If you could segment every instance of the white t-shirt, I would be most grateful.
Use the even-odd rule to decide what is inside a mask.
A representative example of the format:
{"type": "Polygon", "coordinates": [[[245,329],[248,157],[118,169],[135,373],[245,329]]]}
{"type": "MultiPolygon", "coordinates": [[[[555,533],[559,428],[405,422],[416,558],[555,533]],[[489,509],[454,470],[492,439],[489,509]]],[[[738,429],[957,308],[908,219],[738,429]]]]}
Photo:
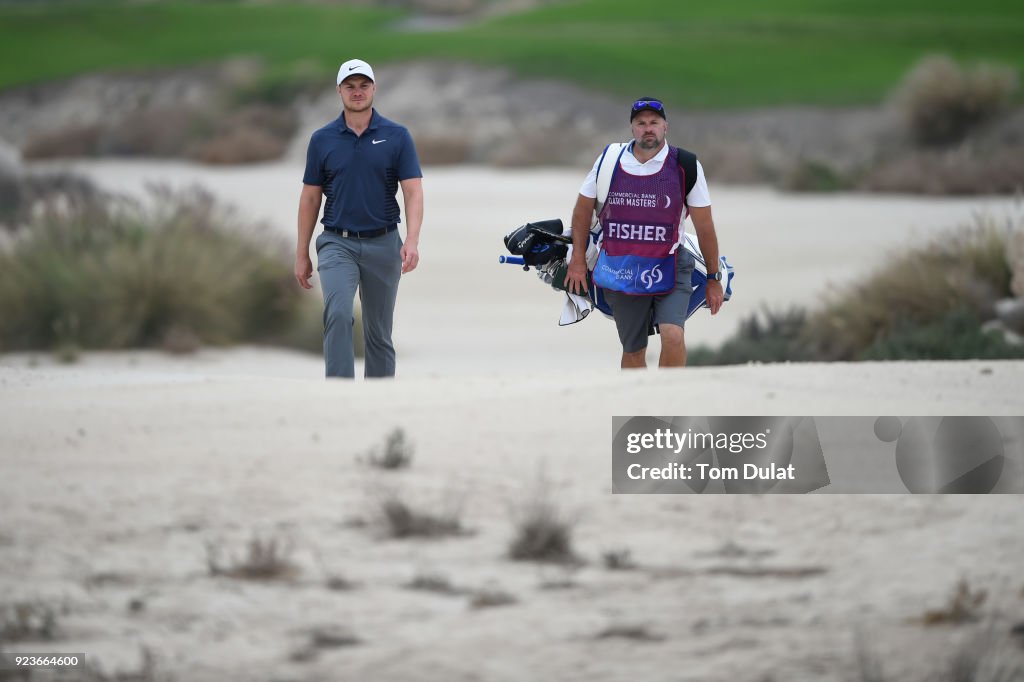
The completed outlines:
{"type": "MultiPolygon", "coordinates": [[[[631,174],[641,176],[653,175],[659,172],[668,156],[669,150],[669,145],[665,144],[660,152],[651,159],[645,163],[640,163],[631,152],[632,145],[622,154],[620,163],[623,170],[631,174]]],[[[702,166],[698,159],[697,164],[697,177],[696,182],[686,198],[689,207],[706,207],[712,205],[704,173],[702,166]]],[[[589,198],[597,198],[597,172],[602,157],[598,156],[593,167],[581,186],[579,193],[589,198]]]]}

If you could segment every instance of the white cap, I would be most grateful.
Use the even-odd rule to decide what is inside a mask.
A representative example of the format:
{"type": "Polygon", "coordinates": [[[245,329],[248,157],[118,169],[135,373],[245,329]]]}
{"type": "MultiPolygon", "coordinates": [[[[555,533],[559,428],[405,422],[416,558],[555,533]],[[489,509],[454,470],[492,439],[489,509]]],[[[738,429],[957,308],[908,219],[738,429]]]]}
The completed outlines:
{"type": "Polygon", "coordinates": [[[375,82],[374,74],[371,66],[365,61],[358,59],[353,59],[345,62],[340,67],[337,78],[337,84],[340,84],[347,78],[354,75],[362,75],[375,82]]]}

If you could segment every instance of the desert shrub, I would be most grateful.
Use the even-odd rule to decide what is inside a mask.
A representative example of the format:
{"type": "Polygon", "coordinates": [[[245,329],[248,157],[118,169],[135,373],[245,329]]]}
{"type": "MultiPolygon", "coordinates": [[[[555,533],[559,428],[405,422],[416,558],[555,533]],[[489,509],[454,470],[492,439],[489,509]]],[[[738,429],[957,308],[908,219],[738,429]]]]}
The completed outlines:
{"type": "Polygon", "coordinates": [[[972,589],[967,579],[961,579],[951,593],[944,607],[927,611],[920,619],[926,625],[951,624],[957,625],[977,621],[980,616],[980,611],[988,596],[986,590],[972,589]]]}
{"type": "Polygon", "coordinates": [[[290,64],[265,70],[261,69],[259,74],[236,87],[229,97],[233,103],[241,106],[255,104],[289,105],[302,96],[323,93],[332,83],[330,70],[313,61],[299,61],[290,64]]]}
{"type": "Polygon", "coordinates": [[[42,133],[27,140],[22,146],[22,154],[27,159],[40,159],[91,156],[146,156],[180,158],[185,157],[212,164],[250,163],[281,158],[297,129],[298,121],[296,113],[292,109],[264,104],[248,104],[231,109],[213,105],[205,109],[188,106],[177,106],[139,111],[124,118],[87,126],[78,126],[42,133]]]}
{"type": "Polygon", "coordinates": [[[97,148],[89,155],[113,156],[179,157],[195,139],[209,135],[214,122],[210,114],[191,107],[178,106],[173,107],[140,111],[121,121],[107,123],[97,142],[97,148]]]}
{"type": "Polygon", "coordinates": [[[252,580],[270,580],[294,577],[299,568],[290,560],[295,546],[289,537],[273,535],[262,535],[254,533],[246,545],[245,551],[239,555],[231,554],[226,561],[221,559],[224,552],[220,546],[209,542],[206,546],[207,564],[210,575],[252,580]]]}
{"type": "Polygon", "coordinates": [[[931,56],[923,59],[912,68],[898,88],[894,96],[906,119],[910,132],[917,142],[927,145],[940,145],[959,141],[976,125],[992,118],[1008,106],[1017,87],[1017,74],[1011,67],[993,64],[979,64],[971,68],[964,68],[947,56],[931,56]]]}
{"type": "Polygon", "coordinates": [[[513,535],[508,548],[508,555],[510,559],[562,563],[573,563],[578,561],[572,543],[575,520],[562,510],[546,478],[540,477],[531,491],[512,508],[513,535]]]}
{"type": "Polygon", "coordinates": [[[960,146],[940,149],[898,149],[886,157],[878,159],[867,173],[862,174],[858,186],[860,190],[880,192],[917,193],[940,196],[1009,193],[1020,192],[1024,187],[1024,157],[1017,148],[1009,148],[1004,145],[977,145],[966,142],[960,146]]]}
{"type": "Polygon", "coordinates": [[[205,135],[197,137],[189,148],[187,156],[203,162],[214,164],[229,164],[248,163],[276,159],[283,155],[297,129],[297,115],[289,109],[262,105],[247,105],[217,117],[210,131],[205,135]]]}
{"type": "Polygon", "coordinates": [[[690,365],[735,364],[750,362],[941,359],[990,359],[1023,357],[1024,350],[1007,342],[999,332],[983,330],[982,323],[995,315],[995,301],[1012,296],[1011,284],[1023,259],[1014,249],[1024,250],[1024,233],[1016,220],[1001,224],[979,217],[974,225],[889,257],[856,283],[830,292],[815,309],[764,310],[742,319],[737,331],[718,348],[696,347],[687,354],[690,365]]]}
{"type": "Polygon", "coordinates": [[[449,578],[439,573],[419,573],[403,586],[407,589],[417,591],[423,591],[449,595],[460,595],[466,591],[452,584],[449,578]]]}
{"type": "Polygon", "coordinates": [[[888,334],[874,342],[857,356],[857,360],[978,359],[1024,358],[1024,346],[1009,345],[1000,332],[983,330],[978,316],[971,310],[959,309],[950,312],[939,321],[919,324],[898,321],[888,334]]]}
{"type": "Polygon", "coordinates": [[[472,162],[472,143],[464,136],[437,134],[420,134],[415,136],[417,153],[422,163],[428,165],[446,165],[463,164],[472,162]]]}
{"type": "Polygon", "coordinates": [[[51,603],[41,600],[24,600],[11,603],[0,604],[0,641],[13,642],[28,640],[55,640],[58,634],[58,607],[51,603]]]}
{"type": "Polygon", "coordinates": [[[1008,258],[1011,280],[1010,285],[1012,294],[1019,299],[1024,299],[1024,230],[1020,230],[1010,236],[1008,244],[1008,258]]]}
{"type": "Polygon", "coordinates": [[[43,132],[30,137],[21,144],[21,152],[24,159],[29,160],[90,156],[95,155],[100,147],[100,142],[104,129],[98,124],[72,126],[59,130],[43,132]]]}
{"type": "Polygon", "coordinates": [[[807,159],[796,160],[781,179],[781,188],[790,191],[832,192],[850,188],[852,183],[842,174],[831,166],[822,161],[807,159]]]}
{"type": "Polygon", "coordinates": [[[831,295],[820,309],[809,315],[806,324],[806,336],[815,355],[827,360],[854,360],[876,343],[898,332],[906,336],[908,328],[940,323],[956,310],[974,310],[980,319],[991,317],[993,302],[1009,294],[1010,272],[1006,257],[1006,244],[1012,233],[981,219],[974,228],[935,240],[925,245],[891,257],[858,283],[831,295]]]}
{"type": "Polygon", "coordinates": [[[0,166],[0,227],[13,231],[29,222],[35,209],[44,204],[80,205],[84,203],[100,201],[104,196],[96,186],[86,178],[66,172],[28,173],[21,173],[0,166]]]}
{"type": "Polygon", "coordinates": [[[411,464],[415,449],[412,443],[406,439],[405,431],[401,427],[396,427],[386,437],[383,445],[371,449],[366,456],[366,460],[369,465],[378,469],[393,470],[408,468],[411,464]]]}
{"type": "Polygon", "coordinates": [[[620,548],[618,549],[612,549],[605,551],[602,555],[602,561],[606,569],[615,571],[632,570],[637,568],[637,564],[632,558],[630,549],[620,548]]]}
{"type": "Polygon", "coordinates": [[[250,127],[246,127],[229,131],[195,146],[189,156],[205,163],[221,165],[249,163],[276,159],[280,157],[287,148],[287,141],[269,134],[266,130],[250,127]]]}
{"type": "Polygon", "coordinates": [[[716,350],[703,347],[696,348],[688,354],[687,363],[693,366],[739,364],[751,362],[811,361],[817,359],[803,337],[807,315],[803,308],[792,307],[784,310],[773,310],[767,307],[759,313],[753,313],[742,319],[736,332],[716,350]]]}
{"type": "Polygon", "coordinates": [[[206,192],[197,189],[179,192],[155,189],[146,208],[123,200],[91,201],[50,207],[25,228],[0,255],[0,349],[47,349],[69,344],[82,348],[110,348],[180,346],[183,337],[209,345],[287,339],[304,301],[292,275],[287,246],[258,226],[244,226],[206,192]]]}
{"type": "Polygon", "coordinates": [[[478,590],[472,593],[469,603],[470,608],[477,609],[491,608],[512,605],[518,603],[518,599],[513,594],[496,587],[486,587],[478,590]]]}
{"type": "Polygon", "coordinates": [[[663,641],[667,638],[659,633],[653,632],[648,626],[640,624],[613,624],[593,636],[596,639],[608,639],[617,638],[626,639],[639,642],[658,642],[663,641]]]}
{"type": "Polygon", "coordinates": [[[467,534],[461,523],[461,511],[457,508],[448,508],[437,511],[414,507],[393,493],[384,496],[380,501],[380,512],[387,534],[394,538],[435,538],[449,536],[457,536],[467,534]]]}

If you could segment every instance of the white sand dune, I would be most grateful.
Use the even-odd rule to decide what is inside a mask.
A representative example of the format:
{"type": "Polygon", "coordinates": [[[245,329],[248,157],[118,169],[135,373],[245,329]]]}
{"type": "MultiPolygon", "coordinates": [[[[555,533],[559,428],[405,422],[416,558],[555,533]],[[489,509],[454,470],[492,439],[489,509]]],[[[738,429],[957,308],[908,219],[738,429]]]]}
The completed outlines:
{"type": "MultiPolygon", "coordinates": [[[[318,357],[256,348],[206,350],[180,359],[153,352],[88,353],[72,367],[27,354],[0,356],[0,605],[33,599],[58,608],[59,640],[8,643],[3,649],[85,651],[108,671],[138,668],[141,646],[153,650],[159,670],[184,680],[847,680],[853,675],[855,632],[862,631],[893,679],[922,679],[979,626],[927,628],[915,621],[926,609],[942,607],[960,577],[989,594],[985,607],[1002,642],[1011,622],[1024,620],[1024,524],[1018,496],[612,496],[609,441],[613,414],[1021,415],[1024,362],[807,364],[619,373],[613,326],[600,318],[559,330],[557,296],[515,269],[496,266],[501,234],[520,221],[567,215],[578,185],[575,173],[439,169],[428,173],[422,267],[403,282],[398,314],[399,373],[395,382],[324,382],[318,357]],[[578,519],[573,541],[585,565],[573,570],[507,560],[512,513],[542,468],[564,508],[578,519]],[[253,532],[291,537],[298,573],[286,581],[254,582],[207,574],[206,544],[240,555],[253,532]],[[441,540],[386,540],[377,519],[379,499],[389,490],[430,509],[458,505],[471,535],[441,540]],[[518,603],[473,610],[469,596],[410,591],[402,585],[422,573],[439,573],[459,588],[503,590],[518,603]],[[358,459],[399,425],[416,445],[410,470],[376,471],[358,459]],[[320,649],[305,662],[291,659],[310,645],[312,629],[334,632],[354,632],[360,645],[320,649]],[[627,548],[640,567],[619,573],[602,567],[602,552],[627,548]],[[645,628],[656,642],[597,635],[628,625],[645,628]],[[327,579],[342,576],[358,583],[349,591],[328,590],[327,579]]],[[[1012,211],[1007,199],[950,201],[869,197],[787,197],[766,190],[713,188],[723,249],[738,266],[737,295],[718,318],[696,318],[687,332],[691,341],[717,342],[762,301],[809,303],[827,281],[845,281],[865,273],[875,254],[965,219],[972,210],[1012,211]]],[[[273,166],[222,172],[176,164],[83,163],[79,167],[109,186],[135,192],[145,180],[199,181],[290,235],[300,169],[273,166]]]]}

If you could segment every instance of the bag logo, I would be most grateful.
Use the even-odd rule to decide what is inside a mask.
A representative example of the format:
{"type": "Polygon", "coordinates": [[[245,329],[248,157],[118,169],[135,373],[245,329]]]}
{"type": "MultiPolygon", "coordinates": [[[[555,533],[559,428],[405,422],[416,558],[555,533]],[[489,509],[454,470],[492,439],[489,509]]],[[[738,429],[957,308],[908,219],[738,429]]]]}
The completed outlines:
{"type": "Polygon", "coordinates": [[[640,279],[645,288],[649,289],[658,284],[663,280],[663,274],[660,265],[657,265],[652,268],[641,272],[640,279]]]}

